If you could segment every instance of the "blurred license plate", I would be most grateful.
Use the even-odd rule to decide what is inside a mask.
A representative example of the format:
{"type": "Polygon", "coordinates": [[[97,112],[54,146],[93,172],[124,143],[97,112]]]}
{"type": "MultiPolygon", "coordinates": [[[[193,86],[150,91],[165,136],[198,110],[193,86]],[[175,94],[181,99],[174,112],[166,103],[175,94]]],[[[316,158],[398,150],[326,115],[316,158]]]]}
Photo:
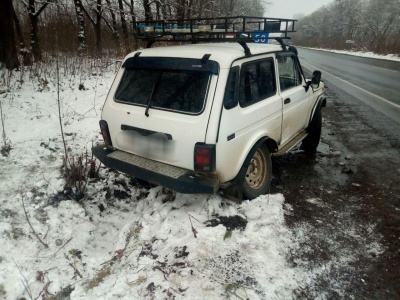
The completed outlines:
{"type": "Polygon", "coordinates": [[[142,154],[147,157],[151,157],[161,159],[165,159],[169,157],[174,151],[174,140],[168,140],[166,135],[162,133],[157,133],[147,136],[135,136],[135,145],[137,148],[138,152],[142,154]]]}

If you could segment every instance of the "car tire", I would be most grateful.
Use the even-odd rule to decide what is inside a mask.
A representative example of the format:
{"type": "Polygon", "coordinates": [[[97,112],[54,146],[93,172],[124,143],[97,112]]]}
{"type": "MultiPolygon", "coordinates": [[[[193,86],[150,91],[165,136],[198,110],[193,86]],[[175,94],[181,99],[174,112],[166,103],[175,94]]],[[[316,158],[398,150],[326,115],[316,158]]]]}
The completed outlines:
{"type": "Polygon", "coordinates": [[[260,195],[267,194],[269,190],[272,178],[272,168],[271,155],[268,149],[265,144],[261,144],[255,152],[250,152],[252,156],[246,168],[246,172],[244,174],[242,182],[244,199],[253,199],[259,197],[260,195]]]}
{"type": "Polygon", "coordinates": [[[303,149],[307,154],[311,154],[315,153],[320,141],[322,124],[322,116],[321,109],[317,108],[311,121],[307,129],[308,136],[302,141],[301,149],[303,149]]]}

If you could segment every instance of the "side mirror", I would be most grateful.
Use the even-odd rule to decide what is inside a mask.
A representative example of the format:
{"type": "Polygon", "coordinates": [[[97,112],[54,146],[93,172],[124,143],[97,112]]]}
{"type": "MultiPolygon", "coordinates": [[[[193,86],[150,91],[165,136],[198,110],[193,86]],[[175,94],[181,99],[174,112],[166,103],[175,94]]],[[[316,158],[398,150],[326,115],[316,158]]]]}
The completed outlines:
{"type": "Polygon", "coordinates": [[[311,83],[311,87],[314,89],[318,88],[320,84],[321,78],[321,72],[316,70],[313,73],[311,83]]]}

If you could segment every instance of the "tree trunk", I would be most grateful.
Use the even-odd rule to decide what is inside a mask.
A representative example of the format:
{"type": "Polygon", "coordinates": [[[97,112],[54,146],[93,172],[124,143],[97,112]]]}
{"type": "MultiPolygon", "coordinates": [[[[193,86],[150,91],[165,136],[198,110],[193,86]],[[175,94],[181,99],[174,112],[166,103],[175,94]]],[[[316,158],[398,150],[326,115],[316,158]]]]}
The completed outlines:
{"type": "Polygon", "coordinates": [[[13,13],[14,9],[13,7],[12,0],[3,0],[2,8],[0,11],[0,62],[5,64],[7,69],[13,69],[19,67],[19,63],[18,58],[17,51],[15,43],[15,34],[13,20],[13,13]]]}
{"type": "Polygon", "coordinates": [[[162,14],[164,19],[169,19],[170,17],[170,15],[167,15],[167,5],[169,4],[163,3],[162,6],[162,14]]]}
{"type": "Polygon", "coordinates": [[[129,47],[128,38],[128,34],[126,18],[123,5],[122,0],[118,0],[119,9],[121,21],[121,25],[124,38],[125,49],[128,49],[129,47]]]}
{"type": "Polygon", "coordinates": [[[110,27],[117,49],[119,50],[120,46],[119,39],[119,35],[117,23],[116,16],[112,7],[111,4],[110,0],[106,0],[111,16],[112,20],[112,24],[110,27]]]}
{"type": "Polygon", "coordinates": [[[187,9],[187,18],[193,18],[193,15],[194,3],[195,5],[194,1],[189,0],[189,2],[188,0],[186,5],[187,5],[186,11],[187,9]]]}
{"type": "Polygon", "coordinates": [[[35,61],[41,61],[42,59],[42,55],[38,34],[38,17],[47,6],[50,2],[44,2],[40,8],[36,12],[35,0],[29,0],[29,3],[27,7],[28,12],[31,25],[30,31],[31,39],[31,50],[34,57],[35,61]]]}
{"type": "Polygon", "coordinates": [[[101,35],[101,26],[102,8],[102,0],[97,0],[96,11],[96,22],[95,26],[96,38],[96,48],[98,52],[101,51],[101,44],[102,40],[101,35]]]}
{"type": "Polygon", "coordinates": [[[102,0],[98,0],[96,1],[96,5],[95,14],[96,20],[89,14],[87,9],[86,9],[82,5],[82,9],[86,16],[89,20],[91,24],[92,24],[95,31],[96,41],[96,49],[98,53],[101,51],[102,38],[101,33],[101,19],[103,18],[102,13],[102,0]]]}
{"type": "MultiPolygon", "coordinates": [[[[31,50],[35,61],[42,61],[42,54],[39,41],[38,32],[38,19],[35,15],[35,8],[34,3],[33,5],[29,5],[29,17],[31,26],[30,30],[31,42],[31,50]]],[[[33,1],[29,1],[33,3],[35,2],[33,1]]]]}
{"type": "Polygon", "coordinates": [[[158,1],[156,1],[156,20],[161,20],[162,18],[161,19],[160,8],[160,2],[158,1]]]}
{"type": "Polygon", "coordinates": [[[16,31],[16,36],[17,34],[18,41],[21,46],[21,47],[25,47],[25,42],[23,38],[22,32],[19,20],[14,8],[13,6],[13,18],[16,31]]]}
{"type": "Polygon", "coordinates": [[[177,16],[175,17],[178,19],[184,19],[185,17],[185,0],[177,0],[176,7],[177,16]]]}
{"type": "Polygon", "coordinates": [[[143,0],[143,6],[145,14],[145,19],[146,23],[147,21],[151,21],[152,19],[151,11],[150,6],[149,0],[143,0]]]}
{"type": "Polygon", "coordinates": [[[21,55],[22,59],[22,63],[24,66],[28,66],[32,64],[32,53],[26,47],[25,42],[23,37],[19,19],[15,11],[14,6],[13,8],[13,18],[17,37],[19,45],[19,54],[21,55]]]}
{"type": "Polygon", "coordinates": [[[134,44],[133,45],[134,49],[137,49],[138,47],[138,41],[136,31],[136,17],[134,9],[134,0],[130,0],[130,5],[128,5],[130,10],[131,20],[131,26],[133,33],[134,44]]]}
{"type": "Polygon", "coordinates": [[[81,53],[85,51],[87,47],[86,40],[87,40],[86,36],[85,23],[83,7],[81,0],[75,0],[74,3],[76,14],[78,26],[78,36],[79,44],[78,53],[81,53]]]}

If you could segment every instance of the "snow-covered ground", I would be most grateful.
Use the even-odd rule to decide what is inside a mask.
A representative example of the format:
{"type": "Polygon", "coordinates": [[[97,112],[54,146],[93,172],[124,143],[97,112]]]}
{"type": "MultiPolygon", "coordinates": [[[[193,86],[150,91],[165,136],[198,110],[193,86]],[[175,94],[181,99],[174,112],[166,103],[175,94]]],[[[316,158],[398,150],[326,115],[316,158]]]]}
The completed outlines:
{"type": "Polygon", "coordinates": [[[400,57],[399,55],[391,54],[383,55],[377,54],[373,52],[358,51],[346,50],[337,50],[321,48],[312,48],[306,47],[309,49],[331,52],[336,53],[344,54],[362,57],[379,59],[396,61],[400,61],[400,57]]]}
{"type": "MultiPolygon", "coordinates": [[[[295,291],[311,285],[314,279],[322,274],[329,276],[330,268],[345,267],[355,259],[350,250],[338,248],[333,260],[323,266],[310,268],[304,262],[291,260],[290,256],[306,243],[309,229],[305,226],[293,229],[288,228],[284,220],[285,213],[292,213],[281,194],[267,195],[237,205],[217,195],[190,195],[176,194],[157,186],[148,190],[133,184],[128,177],[105,168],[100,168],[98,178],[88,180],[84,199],[77,201],[68,198],[64,193],[65,178],[61,174],[62,159],[64,151],[60,130],[57,101],[57,78],[55,68],[42,65],[9,74],[1,70],[0,97],[6,141],[13,146],[8,156],[0,155],[0,299],[35,299],[42,295],[46,299],[70,299],[206,299],[291,299],[295,291]]],[[[95,61],[76,62],[72,59],[63,58],[60,86],[61,115],[69,157],[77,156],[90,151],[91,145],[101,140],[98,125],[102,106],[113,79],[116,67],[113,62],[95,61]]],[[[381,250],[378,242],[370,245],[349,222],[348,231],[340,234],[359,239],[367,252],[378,256],[381,250]]],[[[311,199],[317,208],[324,205],[322,199],[311,199]]],[[[341,295],[340,283],[335,283],[336,292],[341,295]]],[[[318,291],[318,296],[324,299],[324,291],[318,291]]]]}

